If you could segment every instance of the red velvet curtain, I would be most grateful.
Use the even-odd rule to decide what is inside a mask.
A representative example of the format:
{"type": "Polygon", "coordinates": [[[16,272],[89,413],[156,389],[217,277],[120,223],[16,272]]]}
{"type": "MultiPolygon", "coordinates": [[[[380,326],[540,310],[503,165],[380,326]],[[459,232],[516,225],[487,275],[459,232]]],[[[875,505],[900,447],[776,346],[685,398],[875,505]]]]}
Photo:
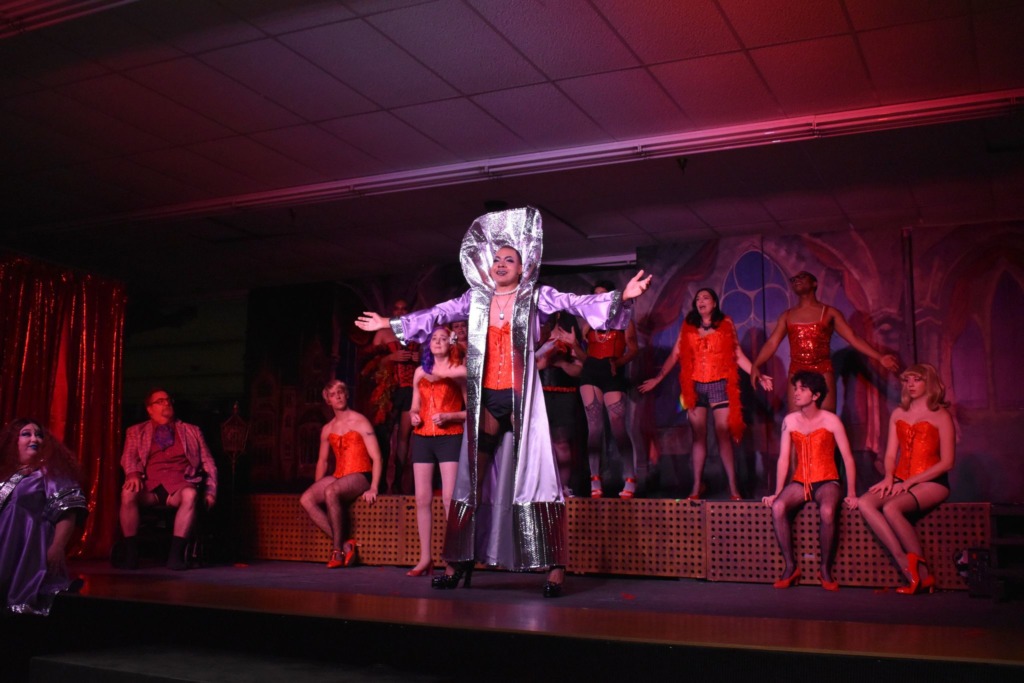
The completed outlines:
{"type": "Polygon", "coordinates": [[[123,337],[126,293],[121,283],[43,263],[25,257],[0,251],[0,418],[4,424],[17,416],[38,419],[76,454],[81,464],[83,489],[89,501],[90,514],[77,553],[86,557],[107,554],[117,525],[122,386],[123,337]]]}

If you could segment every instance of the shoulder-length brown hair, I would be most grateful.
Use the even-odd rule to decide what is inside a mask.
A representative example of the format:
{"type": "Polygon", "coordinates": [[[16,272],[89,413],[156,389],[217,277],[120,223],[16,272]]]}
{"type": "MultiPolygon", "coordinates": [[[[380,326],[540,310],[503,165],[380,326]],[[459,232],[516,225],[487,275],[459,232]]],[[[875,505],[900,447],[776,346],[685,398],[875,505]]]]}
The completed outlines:
{"type": "MultiPolygon", "coordinates": [[[[930,411],[935,411],[949,406],[949,402],[945,398],[945,387],[935,367],[926,363],[920,363],[909,367],[900,374],[901,379],[909,375],[919,376],[925,382],[926,388],[925,397],[927,402],[927,406],[930,411]]],[[[904,385],[902,389],[900,406],[905,410],[909,409],[911,399],[904,385]]]]}

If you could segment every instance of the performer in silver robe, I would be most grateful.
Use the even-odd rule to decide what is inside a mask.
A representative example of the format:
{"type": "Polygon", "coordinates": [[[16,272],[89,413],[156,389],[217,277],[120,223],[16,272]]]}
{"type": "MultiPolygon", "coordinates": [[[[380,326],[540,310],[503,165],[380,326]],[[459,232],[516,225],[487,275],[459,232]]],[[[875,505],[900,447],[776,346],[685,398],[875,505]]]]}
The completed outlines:
{"type": "Polygon", "coordinates": [[[561,592],[566,556],[566,528],[565,507],[534,356],[542,322],[560,309],[584,318],[595,329],[622,329],[630,319],[630,309],[623,304],[645,292],[652,280],[640,271],[621,292],[577,296],[537,284],[542,252],[542,229],[539,211],[530,207],[486,214],[473,222],[462,243],[460,261],[470,289],[460,297],[389,321],[367,311],[355,323],[369,332],[390,325],[400,342],[424,342],[435,326],[468,319],[467,380],[467,425],[445,541],[446,575],[435,578],[435,588],[455,588],[464,577],[468,588],[474,562],[524,571],[550,568],[543,595],[556,598],[561,592]]]}

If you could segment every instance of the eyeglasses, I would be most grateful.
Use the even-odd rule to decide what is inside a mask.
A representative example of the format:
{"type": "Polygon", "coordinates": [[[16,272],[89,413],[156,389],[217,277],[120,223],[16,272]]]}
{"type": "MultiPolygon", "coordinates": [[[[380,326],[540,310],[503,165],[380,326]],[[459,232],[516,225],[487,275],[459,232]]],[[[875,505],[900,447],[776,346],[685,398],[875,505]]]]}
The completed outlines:
{"type": "Polygon", "coordinates": [[[168,397],[161,397],[150,402],[148,405],[173,405],[174,402],[172,398],[168,397]]]}

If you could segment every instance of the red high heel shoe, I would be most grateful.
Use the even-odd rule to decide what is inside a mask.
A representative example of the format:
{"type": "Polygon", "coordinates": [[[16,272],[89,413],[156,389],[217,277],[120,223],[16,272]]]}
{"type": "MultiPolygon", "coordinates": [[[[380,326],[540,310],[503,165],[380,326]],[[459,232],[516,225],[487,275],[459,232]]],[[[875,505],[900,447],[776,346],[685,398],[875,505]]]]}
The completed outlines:
{"type": "Polygon", "coordinates": [[[623,499],[632,499],[635,495],[635,491],[636,479],[632,477],[626,477],[623,490],[619,493],[619,497],[623,499]],[[632,486],[632,488],[628,487],[632,486]]]}
{"type": "Polygon", "coordinates": [[[773,587],[777,589],[786,589],[792,586],[798,585],[801,574],[799,567],[788,577],[781,578],[775,582],[774,581],[773,587]]]}
{"type": "Polygon", "coordinates": [[[413,577],[417,577],[428,576],[433,573],[433,566],[432,562],[423,568],[417,570],[415,567],[406,572],[406,576],[413,577]]]}
{"type": "Polygon", "coordinates": [[[823,574],[819,573],[819,578],[822,586],[825,590],[834,592],[839,590],[839,583],[833,580],[831,581],[825,579],[823,574]]]}
{"type": "Polygon", "coordinates": [[[935,588],[935,578],[931,575],[927,576],[923,581],[920,576],[919,565],[926,564],[920,556],[915,553],[907,553],[908,565],[907,572],[910,577],[910,581],[908,585],[895,588],[897,593],[905,595],[914,595],[921,592],[933,593],[935,588]]]}
{"type": "Polygon", "coordinates": [[[331,553],[330,557],[326,565],[327,569],[332,569],[339,568],[344,566],[343,561],[341,558],[341,551],[337,549],[333,549],[331,553]]]}
{"type": "Polygon", "coordinates": [[[591,498],[603,498],[603,491],[601,487],[601,479],[599,475],[592,475],[590,479],[591,483],[591,490],[590,494],[591,498]]]}
{"type": "Polygon", "coordinates": [[[348,567],[354,565],[357,544],[355,539],[348,539],[343,545],[342,567],[348,567]]]}

